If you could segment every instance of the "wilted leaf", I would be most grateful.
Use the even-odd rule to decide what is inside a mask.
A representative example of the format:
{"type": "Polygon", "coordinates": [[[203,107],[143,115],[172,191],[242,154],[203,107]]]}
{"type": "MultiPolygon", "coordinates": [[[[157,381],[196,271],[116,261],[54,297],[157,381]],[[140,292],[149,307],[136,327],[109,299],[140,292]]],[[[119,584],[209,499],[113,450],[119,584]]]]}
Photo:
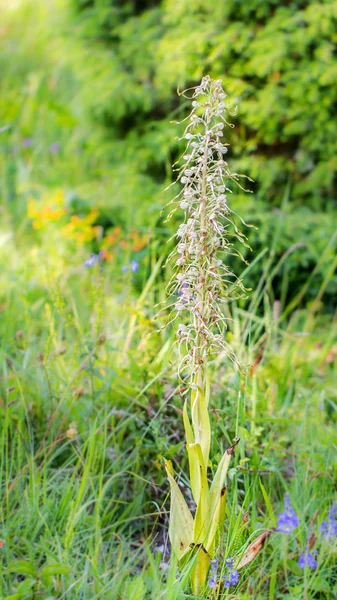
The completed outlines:
{"type": "Polygon", "coordinates": [[[266,540],[272,532],[272,530],[267,530],[260,535],[256,540],[249,545],[242,558],[236,568],[240,569],[252,562],[262,549],[266,540]]]}

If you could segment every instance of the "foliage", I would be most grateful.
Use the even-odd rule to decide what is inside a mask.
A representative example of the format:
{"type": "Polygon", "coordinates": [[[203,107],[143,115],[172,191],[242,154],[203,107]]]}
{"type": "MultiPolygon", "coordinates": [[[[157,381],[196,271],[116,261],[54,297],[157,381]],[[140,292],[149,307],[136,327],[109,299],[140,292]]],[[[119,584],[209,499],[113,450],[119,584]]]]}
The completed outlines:
{"type": "MultiPolygon", "coordinates": [[[[287,277],[290,269],[292,285],[287,291],[287,302],[299,292],[295,282],[307,277],[321,249],[321,241],[333,234],[333,220],[325,215],[332,214],[335,207],[336,139],[334,112],[337,91],[333,53],[335,41],[336,3],[330,0],[321,3],[310,1],[281,4],[267,0],[254,0],[248,6],[234,0],[226,2],[196,0],[192,2],[132,2],[57,0],[54,10],[46,3],[22,4],[19,19],[14,11],[6,17],[0,61],[2,70],[0,117],[2,125],[9,128],[2,132],[1,195],[11,211],[22,212],[29,197],[42,188],[61,184],[66,194],[71,195],[75,214],[79,207],[85,213],[100,208],[97,225],[107,228],[121,227],[126,234],[133,226],[144,234],[154,229],[164,242],[171,234],[158,218],[164,184],[171,179],[170,166],[180,150],[167,121],[185,116],[185,105],[177,105],[176,88],[194,83],[206,72],[222,79],[225,88],[239,109],[238,125],[231,136],[232,152],[231,168],[253,177],[254,199],[237,198],[238,210],[260,227],[253,244],[255,248],[271,248],[277,211],[281,210],[287,230],[273,250],[278,260],[286,253],[289,258],[282,266],[281,275],[287,277]],[[295,244],[301,244],[295,260],[289,250],[295,244]]],[[[273,283],[273,294],[280,299],[283,291],[278,277],[273,283]]],[[[331,285],[327,291],[330,310],[335,305],[335,297],[331,285]]],[[[256,285],[261,274],[258,265],[251,284],[256,285]]],[[[308,288],[307,299],[312,302],[316,292],[308,288]]]]}
{"type": "Polygon", "coordinates": [[[322,209],[334,200],[336,171],[336,133],[334,119],[337,75],[334,54],[337,6],[333,0],[319,3],[313,0],[291,2],[284,5],[272,0],[255,0],[248,4],[235,1],[204,0],[175,2],[170,0],[153,2],[130,2],[118,9],[113,2],[90,1],[85,3],[73,0],[79,14],[78,21],[81,33],[86,40],[97,41],[95,46],[97,53],[92,59],[93,73],[100,93],[89,99],[91,109],[97,118],[118,129],[128,142],[138,136],[140,148],[146,148],[150,154],[146,166],[141,159],[138,168],[150,171],[152,164],[165,170],[165,155],[170,148],[163,137],[159,153],[157,133],[176,104],[173,94],[177,86],[186,87],[206,72],[223,79],[224,87],[240,106],[240,122],[233,145],[238,169],[256,178],[258,196],[269,203],[281,202],[282,190],[292,175],[294,202],[322,209]]]}

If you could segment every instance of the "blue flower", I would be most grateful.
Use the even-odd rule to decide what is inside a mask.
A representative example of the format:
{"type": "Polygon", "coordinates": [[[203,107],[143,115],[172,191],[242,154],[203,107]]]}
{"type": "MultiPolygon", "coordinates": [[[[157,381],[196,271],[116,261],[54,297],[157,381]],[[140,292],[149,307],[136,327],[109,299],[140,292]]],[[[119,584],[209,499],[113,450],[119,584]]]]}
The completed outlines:
{"type": "Polygon", "coordinates": [[[317,551],[314,551],[311,553],[307,551],[301,555],[297,563],[303,570],[307,564],[310,568],[314,570],[317,566],[317,562],[313,554],[317,554],[317,551]]]}
{"type": "Polygon", "coordinates": [[[211,571],[212,572],[216,572],[218,568],[219,561],[216,559],[212,559],[211,561],[210,559],[211,571]]]}
{"type": "Polygon", "coordinates": [[[284,499],[284,505],[285,511],[279,514],[277,526],[276,531],[279,532],[288,534],[298,527],[299,521],[295,511],[292,506],[290,500],[289,494],[285,494],[284,499]]]}
{"type": "Polygon", "coordinates": [[[332,538],[337,536],[337,521],[336,517],[337,511],[337,503],[334,503],[331,507],[328,514],[328,519],[323,521],[319,529],[322,534],[324,538],[332,538]]]}
{"type": "Polygon", "coordinates": [[[95,254],[91,254],[89,259],[88,259],[83,263],[85,267],[91,267],[95,265],[96,259],[95,254]]]}
{"type": "Polygon", "coordinates": [[[208,586],[212,589],[217,585],[217,572],[219,561],[216,559],[212,559],[210,562],[210,570],[208,582],[208,586]]]}
{"type": "Polygon", "coordinates": [[[99,252],[97,256],[94,254],[90,254],[90,258],[86,260],[83,264],[84,266],[88,268],[93,267],[96,263],[100,263],[101,260],[103,256],[103,252],[99,252]]]}
{"type": "Polygon", "coordinates": [[[224,583],[224,587],[227,588],[228,588],[232,585],[236,585],[238,583],[239,579],[239,572],[236,570],[235,570],[227,575],[224,575],[223,578],[225,579],[224,583]]]}
{"type": "Polygon", "coordinates": [[[239,579],[239,572],[236,570],[234,570],[234,562],[233,558],[228,558],[225,560],[225,564],[228,570],[228,573],[227,573],[221,577],[225,580],[223,584],[225,588],[229,588],[231,585],[235,585],[238,583],[239,579]]]}
{"type": "Polygon", "coordinates": [[[214,588],[216,587],[217,583],[215,579],[216,578],[210,577],[208,580],[208,584],[209,588],[213,589],[214,588]]]}
{"type": "Polygon", "coordinates": [[[232,572],[231,577],[231,585],[236,585],[238,583],[239,579],[240,576],[238,571],[236,570],[232,572]]]}
{"type": "Polygon", "coordinates": [[[131,270],[132,273],[136,273],[139,269],[139,264],[137,261],[133,260],[129,262],[129,265],[123,265],[121,269],[123,273],[128,272],[126,271],[131,270]]]}
{"type": "Polygon", "coordinates": [[[130,264],[131,264],[131,270],[134,274],[135,273],[137,272],[139,268],[139,264],[138,262],[133,260],[130,264]]]}

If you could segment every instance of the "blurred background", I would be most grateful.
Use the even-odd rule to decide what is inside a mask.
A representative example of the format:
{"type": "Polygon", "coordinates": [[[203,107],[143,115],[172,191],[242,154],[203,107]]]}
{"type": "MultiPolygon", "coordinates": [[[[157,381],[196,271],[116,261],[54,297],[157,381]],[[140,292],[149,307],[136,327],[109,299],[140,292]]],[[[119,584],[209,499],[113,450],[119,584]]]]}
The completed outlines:
{"type": "MultiPolygon", "coordinates": [[[[238,107],[234,130],[228,130],[230,168],[255,180],[249,185],[254,194],[234,194],[231,207],[259,229],[248,232],[255,256],[266,250],[277,269],[269,293],[285,307],[306,285],[301,303],[306,306],[316,299],[325,277],[324,310],[333,312],[337,297],[336,276],[329,271],[336,252],[337,90],[337,3],[332,0],[318,1],[230,0],[1,0],[0,166],[1,240],[7,266],[12,261],[12,273],[34,254],[36,263],[47,259],[61,270],[60,255],[104,251],[104,260],[120,267],[131,258],[142,264],[151,237],[161,246],[170,236],[175,225],[164,224],[159,211],[171,197],[162,191],[172,178],[171,166],[183,147],[176,141],[182,129],[171,121],[180,121],[187,113],[186,101],[177,96],[177,89],[195,85],[205,73],[222,80],[231,105],[238,107]],[[27,254],[14,261],[14,247],[27,247],[27,254]]],[[[260,261],[248,275],[247,285],[257,286],[265,263],[260,261]]],[[[3,285],[11,285],[3,271],[3,285]]]]}

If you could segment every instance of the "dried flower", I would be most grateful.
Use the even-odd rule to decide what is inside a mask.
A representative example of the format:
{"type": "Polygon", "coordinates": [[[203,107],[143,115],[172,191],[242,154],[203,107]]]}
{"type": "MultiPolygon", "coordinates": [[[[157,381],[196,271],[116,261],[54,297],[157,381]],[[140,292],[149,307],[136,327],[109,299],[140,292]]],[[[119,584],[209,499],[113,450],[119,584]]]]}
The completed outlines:
{"type": "Polygon", "coordinates": [[[292,532],[299,525],[299,521],[295,511],[291,505],[290,498],[289,494],[284,494],[284,505],[285,511],[279,514],[278,521],[276,531],[287,534],[292,532]]]}

